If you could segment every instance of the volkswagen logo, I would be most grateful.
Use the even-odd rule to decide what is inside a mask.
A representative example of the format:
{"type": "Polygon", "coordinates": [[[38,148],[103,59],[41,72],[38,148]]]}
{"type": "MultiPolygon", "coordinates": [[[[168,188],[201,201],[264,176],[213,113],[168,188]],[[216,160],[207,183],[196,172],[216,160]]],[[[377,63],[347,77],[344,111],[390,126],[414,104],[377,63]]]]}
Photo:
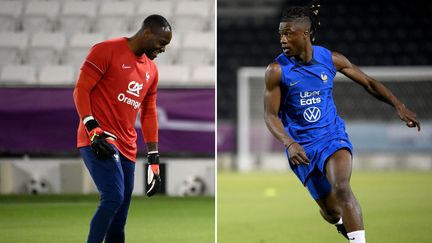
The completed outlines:
{"type": "Polygon", "coordinates": [[[321,112],[319,108],[317,107],[309,107],[304,111],[303,115],[306,121],[311,122],[315,122],[320,119],[321,113],[321,112]]]}

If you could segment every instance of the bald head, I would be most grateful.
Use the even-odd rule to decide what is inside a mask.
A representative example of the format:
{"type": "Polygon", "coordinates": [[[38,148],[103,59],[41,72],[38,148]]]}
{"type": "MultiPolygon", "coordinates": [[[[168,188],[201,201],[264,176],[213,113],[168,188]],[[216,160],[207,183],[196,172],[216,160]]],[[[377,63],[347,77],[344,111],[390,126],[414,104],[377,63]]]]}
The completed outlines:
{"type": "Polygon", "coordinates": [[[143,21],[142,30],[146,29],[150,29],[153,32],[162,31],[160,30],[167,32],[172,32],[172,29],[170,25],[166,19],[163,16],[154,14],[149,16],[143,21]]]}

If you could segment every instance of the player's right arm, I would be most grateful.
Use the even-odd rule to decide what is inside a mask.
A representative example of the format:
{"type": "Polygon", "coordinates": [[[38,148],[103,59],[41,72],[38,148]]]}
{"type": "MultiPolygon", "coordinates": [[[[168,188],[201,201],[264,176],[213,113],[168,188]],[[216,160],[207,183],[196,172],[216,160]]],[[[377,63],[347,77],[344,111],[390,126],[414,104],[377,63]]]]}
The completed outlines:
{"type": "Polygon", "coordinates": [[[82,120],[87,117],[92,115],[91,109],[90,94],[93,89],[96,85],[98,80],[95,79],[91,76],[85,72],[81,71],[73,93],[74,100],[76,108],[81,120],[82,120]]]}
{"type": "Polygon", "coordinates": [[[270,64],[267,68],[265,75],[264,107],[264,119],[267,127],[274,136],[288,149],[289,157],[290,162],[294,165],[303,164],[309,164],[309,160],[306,155],[301,145],[297,143],[287,134],[281,121],[278,116],[279,108],[280,110],[281,92],[280,83],[282,75],[282,71],[280,65],[274,62],[270,64]]]}
{"type": "Polygon", "coordinates": [[[88,117],[92,115],[90,96],[91,93],[103,76],[109,67],[112,58],[111,53],[111,48],[108,46],[100,43],[93,46],[90,50],[81,68],[79,75],[78,80],[75,87],[73,96],[77,111],[82,121],[88,117]]]}
{"type": "Polygon", "coordinates": [[[89,138],[91,142],[91,147],[96,156],[100,159],[106,159],[116,152],[105,140],[107,138],[115,138],[115,136],[102,130],[97,122],[92,115],[91,109],[90,94],[92,90],[96,85],[98,81],[83,71],[81,71],[74,91],[73,96],[76,108],[81,120],[85,126],[86,131],[89,138]]]}
{"type": "Polygon", "coordinates": [[[116,152],[108,143],[105,139],[107,138],[112,139],[116,139],[115,135],[102,130],[99,124],[92,114],[90,94],[104,74],[108,67],[110,61],[109,54],[107,54],[107,49],[100,45],[94,45],[90,51],[81,69],[74,91],[73,96],[76,108],[80,118],[85,127],[88,137],[91,142],[91,147],[93,151],[99,159],[107,159],[116,152]]]}

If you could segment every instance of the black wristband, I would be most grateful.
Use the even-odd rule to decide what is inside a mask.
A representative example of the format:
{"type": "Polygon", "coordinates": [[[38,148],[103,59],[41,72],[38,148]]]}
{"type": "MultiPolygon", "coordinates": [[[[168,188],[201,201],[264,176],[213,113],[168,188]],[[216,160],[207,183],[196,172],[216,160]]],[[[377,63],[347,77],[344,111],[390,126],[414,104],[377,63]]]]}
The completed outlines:
{"type": "Polygon", "coordinates": [[[294,141],[287,146],[287,151],[289,148],[289,147],[295,143],[296,143],[298,142],[294,141]]]}
{"type": "Polygon", "coordinates": [[[88,132],[89,132],[94,129],[98,127],[99,127],[99,126],[98,122],[94,119],[92,119],[88,121],[84,124],[88,132]]]}
{"type": "Polygon", "coordinates": [[[157,153],[149,153],[147,156],[148,160],[148,164],[159,164],[159,153],[155,152],[157,153]]]}

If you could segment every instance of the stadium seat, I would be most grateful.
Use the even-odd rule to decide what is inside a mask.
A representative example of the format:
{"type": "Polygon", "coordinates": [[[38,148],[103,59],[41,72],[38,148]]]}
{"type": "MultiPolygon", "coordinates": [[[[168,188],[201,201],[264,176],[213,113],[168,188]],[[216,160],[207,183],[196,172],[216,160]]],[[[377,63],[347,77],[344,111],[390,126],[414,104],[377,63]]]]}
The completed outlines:
{"type": "Polygon", "coordinates": [[[21,15],[22,13],[23,7],[23,3],[19,1],[0,1],[0,31],[4,32],[5,31],[10,31],[12,32],[18,29],[21,15]]]}
{"type": "Polygon", "coordinates": [[[208,21],[210,14],[210,7],[211,5],[209,1],[179,1],[176,6],[174,13],[175,16],[174,27],[177,32],[203,31],[208,30],[208,21]]]}
{"type": "Polygon", "coordinates": [[[152,14],[158,14],[163,16],[164,17],[171,23],[172,18],[173,14],[173,10],[174,2],[166,1],[157,1],[151,0],[153,1],[144,1],[139,4],[138,7],[137,11],[132,18],[132,23],[131,30],[138,30],[142,25],[144,19],[148,16],[152,14]]]}
{"type": "Polygon", "coordinates": [[[36,68],[30,65],[6,65],[2,70],[0,80],[1,84],[10,84],[14,85],[19,84],[36,84],[36,68]]]}
{"type": "Polygon", "coordinates": [[[134,35],[137,31],[137,30],[135,31],[116,31],[110,32],[106,34],[105,35],[105,39],[110,39],[122,37],[130,37],[134,35]]]}
{"type": "Polygon", "coordinates": [[[197,32],[192,32],[185,35],[183,42],[179,55],[179,62],[185,64],[210,64],[213,56],[214,56],[214,33],[212,32],[201,33],[197,32]]]}
{"type": "Polygon", "coordinates": [[[173,85],[178,84],[189,82],[190,78],[190,70],[188,66],[182,65],[159,65],[158,67],[159,79],[159,84],[169,84],[173,85]]]}
{"type": "Polygon", "coordinates": [[[23,17],[23,21],[22,25],[25,32],[30,33],[46,31],[54,31],[56,27],[56,23],[60,8],[60,1],[31,1],[26,4],[24,10],[23,17]]]}
{"type": "Polygon", "coordinates": [[[0,68],[7,64],[20,64],[22,61],[22,57],[27,46],[28,42],[28,35],[25,33],[0,32],[0,68]]]}
{"type": "Polygon", "coordinates": [[[61,52],[62,52],[66,42],[66,38],[64,34],[60,33],[36,33],[31,40],[27,53],[27,63],[31,64],[38,68],[38,69],[44,65],[53,64],[58,64],[60,60],[61,52]]]}
{"type": "Polygon", "coordinates": [[[62,61],[60,62],[64,63],[73,65],[77,69],[81,66],[90,48],[95,44],[104,41],[104,36],[100,33],[81,33],[73,35],[70,40],[69,44],[65,49],[62,61]]]}
{"type": "Polygon", "coordinates": [[[193,67],[191,78],[191,82],[202,84],[215,84],[215,67],[213,66],[201,66],[201,65],[194,68],[193,67]]]}
{"type": "Polygon", "coordinates": [[[45,85],[72,85],[76,80],[74,67],[70,65],[51,65],[47,66],[44,66],[40,71],[38,79],[40,84],[45,85]]]}
{"type": "Polygon", "coordinates": [[[102,32],[106,33],[114,31],[128,31],[129,23],[129,16],[132,16],[134,11],[134,4],[131,2],[123,2],[117,1],[115,2],[105,2],[101,4],[99,12],[97,17],[95,20],[95,30],[98,32],[102,32]]]}
{"type": "Polygon", "coordinates": [[[69,36],[75,33],[81,33],[90,32],[92,24],[93,19],[96,14],[96,3],[91,1],[66,1],[64,4],[60,14],[59,21],[59,30],[65,33],[69,36]]]}

